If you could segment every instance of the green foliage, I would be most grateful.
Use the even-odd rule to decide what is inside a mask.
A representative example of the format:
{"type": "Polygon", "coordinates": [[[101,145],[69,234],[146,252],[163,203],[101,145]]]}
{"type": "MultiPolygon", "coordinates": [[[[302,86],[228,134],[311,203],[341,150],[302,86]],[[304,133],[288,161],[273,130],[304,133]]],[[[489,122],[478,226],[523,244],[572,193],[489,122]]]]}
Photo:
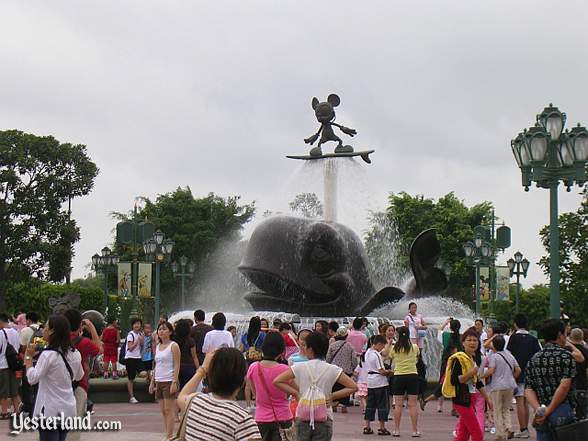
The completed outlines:
{"type": "MultiPolygon", "coordinates": [[[[573,323],[584,325],[588,325],[588,281],[588,188],[583,190],[583,199],[577,212],[564,213],[559,216],[560,244],[559,252],[560,256],[561,286],[561,298],[565,303],[565,307],[572,319],[573,323]]],[[[540,232],[543,244],[547,252],[546,256],[542,257],[540,263],[545,273],[549,275],[549,226],[545,226],[540,232]]]]}
{"type": "Polygon", "coordinates": [[[400,262],[408,266],[410,247],[415,238],[423,231],[430,228],[436,229],[441,248],[441,264],[449,273],[449,283],[448,294],[466,303],[471,304],[471,287],[474,282],[474,272],[471,267],[467,265],[462,247],[465,242],[473,238],[473,228],[477,225],[490,222],[492,214],[492,206],[491,202],[485,202],[468,207],[452,193],[447,194],[436,201],[421,195],[412,196],[406,193],[390,194],[387,215],[396,224],[400,241],[400,262]]]}
{"type": "Polygon", "coordinates": [[[289,203],[289,207],[293,212],[298,214],[304,217],[313,219],[322,218],[323,214],[323,208],[322,204],[319,199],[315,193],[300,193],[295,196],[294,200],[289,203]]]}
{"type": "MultiPolygon", "coordinates": [[[[119,213],[112,213],[116,221],[134,219],[141,220],[146,219],[151,222],[169,238],[176,242],[170,259],[176,261],[183,255],[196,264],[197,272],[192,280],[194,282],[208,257],[214,251],[221,241],[235,241],[240,238],[243,226],[252,219],[255,212],[254,204],[240,204],[240,196],[223,198],[212,193],[202,198],[194,198],[190,188],[186,187],[158,196],[154,202],[144,197],[145,205],[139,212],[126,215],[119,213]]],[[[176,310],[179,304],[178,295],[172,295],[178,292],[178,282],[168,265],[161,265],[161,311],[166,312],[176,310]]],[[[115,244],[114,252],[120,256],[122,261],[131,261],[131,247],[115,244]]],[[[142,248],[139,253],[139,260],[144,260],[142,248]]],[[[110,281],[115,282],[116,277],[114,275],[110,281]]]]}
{"type": "Polygon", "coordinates": [[[0,131],[0,309],[3,309],[6,290],[14,283],[27,281],[32,276],[53,281],[61,281],[68,275],[72,254],[72,246],[79,238],[79,230],[76,224],[62,208],[69,198],[84,196],[91,191],[98,169],[88,156],[84,145],[63,144],[51,136],[41,137],[15,130],[0,131]]]}
{"type": "Polygon", "coordinates": [[[49,305],[49,298],[54,297],[61,297],[69,293],[79,293],[81,298],[79,310],[92,310],[104,311],[103,301],[104,303],[103,291],[98,288],[87,287],[83,287],[74,283],[67,285],[58,285],[46,283],[33,279],[28,282],[22,282],[11,285],[7,292],[6,299],[7,312],[14,314],[19,311],[37,311],[45,320],[51,313],[51,308],[49,305]]]}

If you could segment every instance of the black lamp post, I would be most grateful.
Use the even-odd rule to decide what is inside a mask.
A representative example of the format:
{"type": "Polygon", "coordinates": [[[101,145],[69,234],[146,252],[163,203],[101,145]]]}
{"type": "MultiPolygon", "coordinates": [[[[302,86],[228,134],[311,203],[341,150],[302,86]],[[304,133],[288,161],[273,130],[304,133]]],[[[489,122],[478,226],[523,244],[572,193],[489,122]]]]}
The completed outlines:
{"type": "Polygon", "coordinates": [[[518,250],[514,255],[514,259],[512,258],[508,259],[507,264],[510,272],[510,276],[516,275],[517,279],[516,293],[515,302],[515,312],[518,313],[519,311],[520,285],[520,277],[521,275],[526,278],[528,270],[530,263],[518,250]]]}
{"type": "Polygon", "coordinates": [[[156,324],[159,319],[160,313],[160,266],[163,261],[164,263],[165,258],[171,255],[173,248],[175,244],[173,240],[165,238],[164,234],[159,230],[157,230],[151,239],[146,240],[143,245],[144,251],[150,261],[151,260],[155,265],[155,315],[154,320],[156,324]]]}
{"type": "Polygon", "coordinates": [[[476,305],[475,308],[477,318],[480,314],[480,305],[481,301],[480,296],[480,265],[489,265],[492,252],[492,245],[483,238],[481,234],[476,234],[474,240],[466,242],[463,247],[468,263],[474,265],[476,270],[475,274],[476,305]]]}
{"type": "Polygon", "coordinates": [[[581,186],[587,182],[586,164],[588,160],[588,131],[579,124],[571,130],[563,131],[567,115],[551,104],[536,117],[536,125],[519,133],[511,142],[511,148],[518,166],[521,170],[523,186],[527,192],[533,181],[538,187],[550,189],[550,214],[549,237],[550,259],[550,317],[555,318],[560,318],[560,275],[558,209],[558,187],[561,180],[569,192],[574,184],[581,186]]]}
{"type": "Polygon", "coordinates": [[[110,248],[105,247],[101,250],[101,254],[96,253],[92,257],[92,264],[93,268],[97,273],[100,272],[104,275],[104,299],[105,311],[108,310],[108,275],[114,268],[116,271],[116,267],[119,262],[119,256],[112,254],[110,248]]]}
{"type": "Polygon", "coordinates": [[[175,277],[179,277],[181,280],[181,309],[185,311],[185,279],[192,277],[195,270],[195,266],[193,262],[188,262],[188,258],[183,255],[179,259],[179,264],[175,261],[171,263],[171,267],[175,277]]]}

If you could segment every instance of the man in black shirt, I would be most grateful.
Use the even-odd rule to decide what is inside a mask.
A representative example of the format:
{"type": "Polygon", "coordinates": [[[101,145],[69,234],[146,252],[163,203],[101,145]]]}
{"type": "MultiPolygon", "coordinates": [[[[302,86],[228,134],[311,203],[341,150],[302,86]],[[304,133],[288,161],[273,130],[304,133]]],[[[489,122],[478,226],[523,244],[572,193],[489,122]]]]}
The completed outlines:
{"type": "Polygon", "coordinates": [[[528,429],[529,417],[529,413],[528,404],[524,393],[525,373],[525,369],[529,361],[541,348],[537,338],[530,334],[527,329],[528,325],[528,320],[526,315],[519,313],[514,316],[514,323],[517,331],[508,340],[507,350],[514,356],[522,372],[517,379],[517,389],[515,393],[515,397],[517,406],[517,415],[520,429],[515,435],[516,438],[529,438],[530,436],[528,429]]]}
{"type": "Polygon", "coordinates": [[[547,319],[540,330],[546,342],[544,348],[533,356],[527,365],[525,373],[525,395],[529,404],[535,412],[534,422],[537,432],[537,441],[553,441],[553,436],[547,425],[554,427],[571,423],[575,419],[572,404],[572,383],[576,373],[576,362],[570,353],[564,348],[567,343],[564,323],[557,319],[547,319]]]}
{"type": "Polygon", "coordinates": [[[195,325],[191,328],[190,336],[194,339],[197,356],[201,366],[203,362],[206,355],[202,351],[204,340],[206,334],[213,329],[213,327],[205,323],[205,312],[202,310],[196,310],[194,313],[195,325]]]}
{"type": "Polygon", "coordinates": [[[581,352],[584,357],[584,361],[580,363],[577,361],[577,375],[575,379],[576,401],[576,415],[578,419],[585,419],[588,415],[588,401],[587,397],[588,385],[587,371],[588,367],[588,350],[585,345],[583,339],[583,331],[579,328],[574,328],[571,332],[568,341],[573,345],[581,352]]]}

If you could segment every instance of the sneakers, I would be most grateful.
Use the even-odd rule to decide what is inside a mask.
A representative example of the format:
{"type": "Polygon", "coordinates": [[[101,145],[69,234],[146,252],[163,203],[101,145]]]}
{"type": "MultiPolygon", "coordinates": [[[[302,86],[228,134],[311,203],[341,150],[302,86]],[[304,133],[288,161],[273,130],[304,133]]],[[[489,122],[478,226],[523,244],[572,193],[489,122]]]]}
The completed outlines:
{"type": "Polygon", "coordinates": [[[527,428],[522,430],[514,434],[514,438],[525,439],[526,439],[530,438],[530,434],[527,428]]]}
{"type": "Polygon", "coordinates": [[[457,438],[457,432],[455,429],[452,433],[453,437],[456,438],[457,438]]]}
{"type": "Polygon", "coordinates": [[[418,399],[420,406],[420,407],[423,412],[425,411],[426,402],[420,395],[418,399]]]}
{"type": "Polygon", "coordinates": [[[139,402],[134,396],[130,398],[129,403],[134,404],[140,403],[139,402]]]}

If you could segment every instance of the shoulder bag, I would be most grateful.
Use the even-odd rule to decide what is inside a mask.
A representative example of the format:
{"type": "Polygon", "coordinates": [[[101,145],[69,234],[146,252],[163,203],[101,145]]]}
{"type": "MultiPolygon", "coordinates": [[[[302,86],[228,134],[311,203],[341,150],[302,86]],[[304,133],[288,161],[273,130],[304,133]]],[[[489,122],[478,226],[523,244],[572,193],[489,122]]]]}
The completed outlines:
{"type": "Polygon", "coordinates": [[[185,439],[187,420],[189,411],[193,400],[198,393],[194,393],[188,401],[179,426],[175,435],[170,438],[169,437],[169,441],[184,441],[185,439]]]}

